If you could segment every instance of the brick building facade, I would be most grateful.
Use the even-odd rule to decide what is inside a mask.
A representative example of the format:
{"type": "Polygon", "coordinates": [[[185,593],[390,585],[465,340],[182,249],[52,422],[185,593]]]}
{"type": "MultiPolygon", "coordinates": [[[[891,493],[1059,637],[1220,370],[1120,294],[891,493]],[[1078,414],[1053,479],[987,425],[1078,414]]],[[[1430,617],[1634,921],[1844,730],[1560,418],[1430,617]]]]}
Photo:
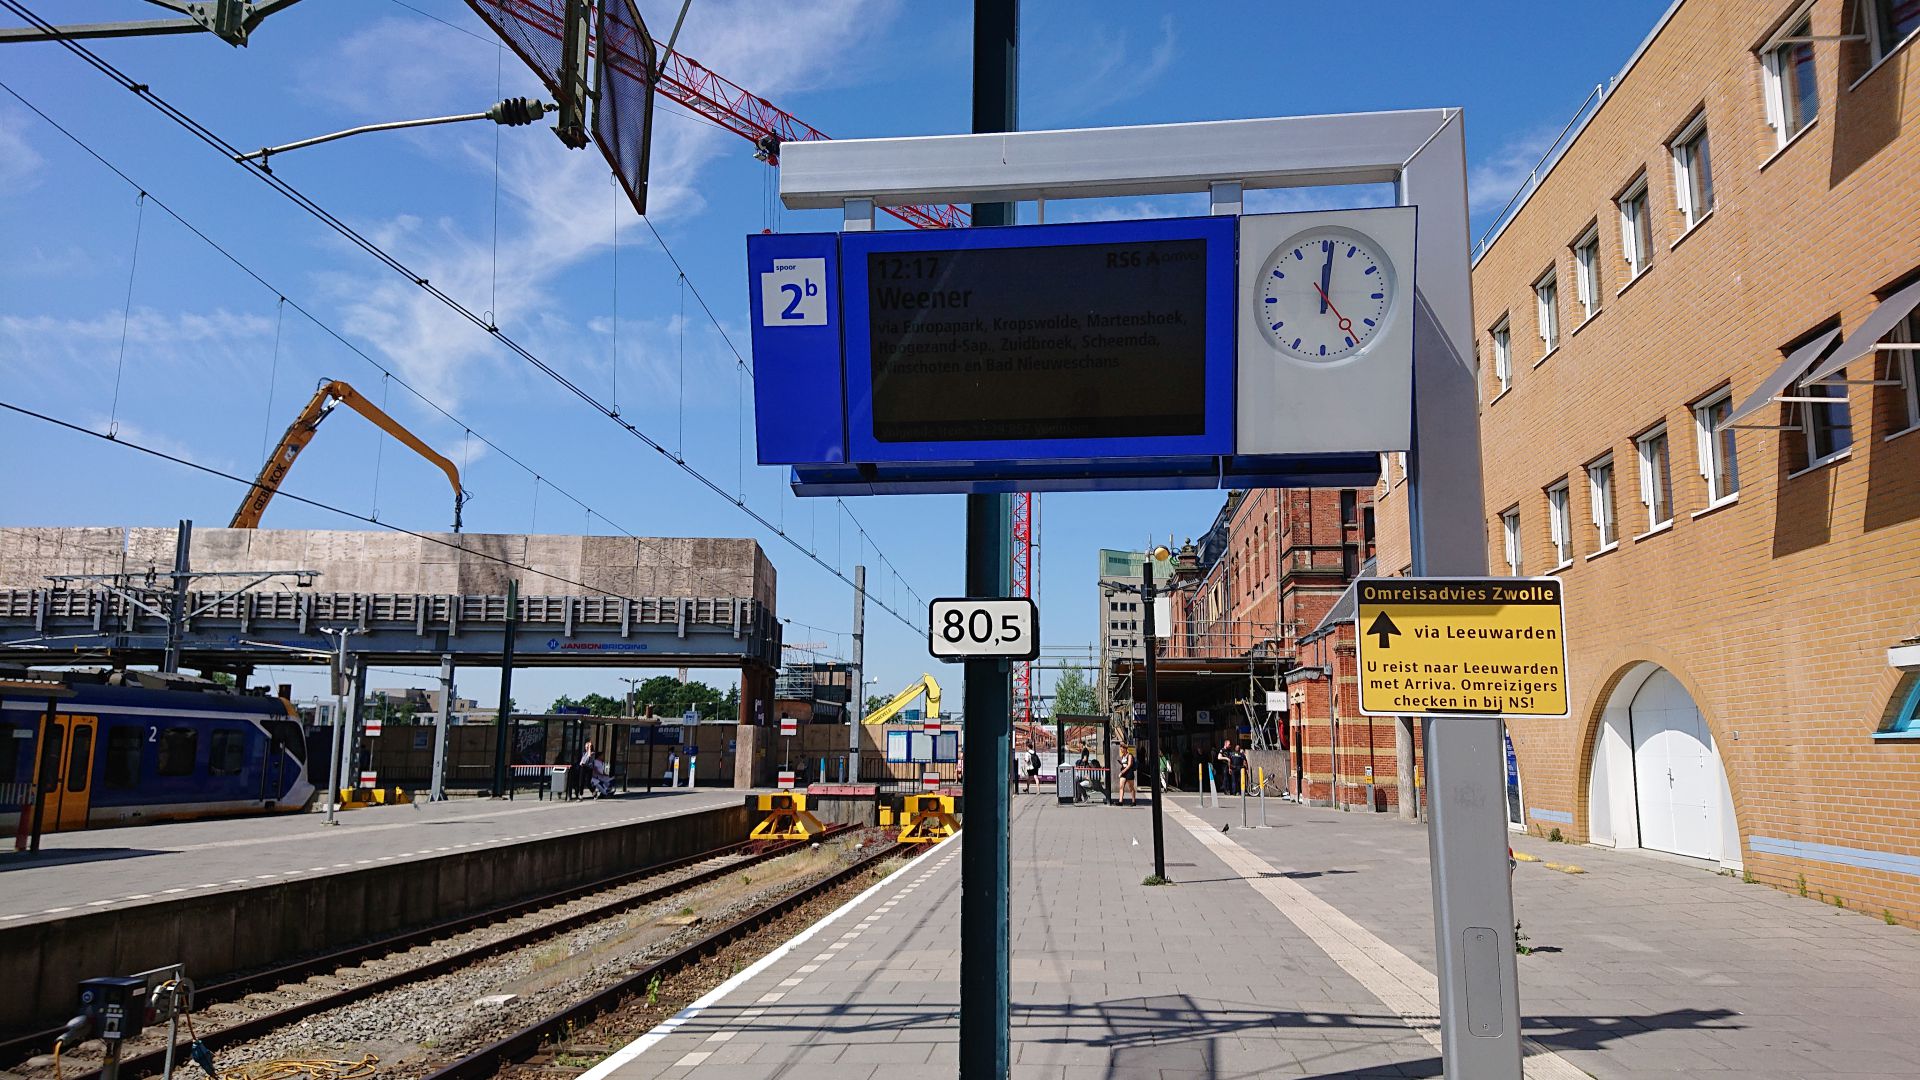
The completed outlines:
{"type": "MultiPolygon", "coordinates": [[[[1920,5],[1910,0],[1682,0],[1670,9],[1478,259],[1473,271],[1490,562],[1496,573],[1560,576],[1566,585],[1572,718],[1512,722],[1527,827],[1599,844],[1667,850],[1903,921],[1920,920],[1920,584],[1920,398],[1915,377],[1920,258],[1920,5]],[[1823,359],[1853,356],[1840,372],[1821,373],[1823,359]]],[[[1397,461],[1379,488],[1382,572],[1406,567],[1406,502],[1397,461]]]]}

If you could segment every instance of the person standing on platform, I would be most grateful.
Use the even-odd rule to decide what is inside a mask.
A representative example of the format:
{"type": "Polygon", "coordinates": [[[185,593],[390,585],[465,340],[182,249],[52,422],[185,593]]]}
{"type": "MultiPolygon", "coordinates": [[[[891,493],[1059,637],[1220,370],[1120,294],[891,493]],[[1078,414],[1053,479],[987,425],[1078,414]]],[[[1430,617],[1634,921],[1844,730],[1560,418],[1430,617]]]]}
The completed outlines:
{"type": "Polygon", "coordinates": [[[1248,759],[1244,747],[1229,742],[1229,753],[1233,778],[1233,794],[1238,795],[1245,794],[1246,788],[1248,759]]]}
{"type": "Polygon", "coordinates": [[[1119,763],[1119,798],[1125,805],[1132,806],[1137,805],[1138,797],[1136,777],[1137,761],[1132,748],[1123,746],[1119,763]]]}
{"type": "Polygon", "coordinates": [[[1037,751],[1030,741],[1024,763],[1028,793],[1035,793],[1038,789],[1038,778],[1041,762],[1037,751]]]}

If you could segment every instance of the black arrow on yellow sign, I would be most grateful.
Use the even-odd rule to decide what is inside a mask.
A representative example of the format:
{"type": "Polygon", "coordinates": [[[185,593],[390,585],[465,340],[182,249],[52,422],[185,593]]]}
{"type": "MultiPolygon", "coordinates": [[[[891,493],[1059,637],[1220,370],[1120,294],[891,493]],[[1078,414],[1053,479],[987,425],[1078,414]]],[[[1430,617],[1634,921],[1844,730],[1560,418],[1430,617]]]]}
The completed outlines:
{"type": "Polygon", "coordinates": [[[1386,649],[1390,647],[1390,637],[1403,633],[1389,617],[1387,612],[1381,611],[1365,633],[1370,636],[1377,636],[1379,640],[1378,644],[1381,649],[1386,649]]]}

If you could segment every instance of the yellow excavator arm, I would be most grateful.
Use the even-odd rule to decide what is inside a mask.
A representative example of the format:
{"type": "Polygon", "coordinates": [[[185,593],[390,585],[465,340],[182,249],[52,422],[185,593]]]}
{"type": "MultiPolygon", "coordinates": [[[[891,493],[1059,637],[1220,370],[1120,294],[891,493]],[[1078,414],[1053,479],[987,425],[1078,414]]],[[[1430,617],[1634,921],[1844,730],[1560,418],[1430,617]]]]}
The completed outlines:
{"type": "Polygon", "coordinates": [[[865,717],[864,723],[871,725],[885,724],[896,716],[922,694],[926,695],[926,715],[937,718],[940,714],[941,691],[939,685],[930,674],[923,674],[921,678],[902,691],[887,703],[865,717]]]}
{"type": "Polygon", "coordinates": [[[457,467],[344,382],[337,380],[323,380],[313,396],[285,432],[229,523],[230,528],[257,528],[267,508],[296,459],[313,438],[321,421],[339,404],[345,404],[442,470],[451,484],[454,492],[454,532],[460,531],[462,508],[465,498],[457,467]]]}

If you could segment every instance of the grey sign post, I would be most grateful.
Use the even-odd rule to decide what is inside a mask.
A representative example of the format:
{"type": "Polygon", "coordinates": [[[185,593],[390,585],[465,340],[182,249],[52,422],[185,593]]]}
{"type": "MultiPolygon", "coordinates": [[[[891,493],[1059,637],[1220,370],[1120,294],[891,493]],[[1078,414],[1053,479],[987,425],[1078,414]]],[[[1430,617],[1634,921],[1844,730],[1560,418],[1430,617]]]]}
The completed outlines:
{"type": "MultiPolygon", "coordinates": [[[[1413,574],[1479,576],[1487,573],[1473,344],[1463,117],[1458,109],[1439,109],[1111,128],[798,143],[783,146],[780,188],[786,207],[842,209],[848,231],[870,230],[875,206],[1207,192],[1215,214],[1241,214],[1246,191],[1266,188],[1393,183],[1399,205],[1417,207],[1413,310],[1412,430],[1408,453],[1413,574]]],[[[1448,1076],[1519,1080],[1522,1070],[1512,905],[1506,861],[1503,752],[1499,719],[1449,717],[1429,724],[1426,759],[1444,1069],[1448,1076]]]]}

